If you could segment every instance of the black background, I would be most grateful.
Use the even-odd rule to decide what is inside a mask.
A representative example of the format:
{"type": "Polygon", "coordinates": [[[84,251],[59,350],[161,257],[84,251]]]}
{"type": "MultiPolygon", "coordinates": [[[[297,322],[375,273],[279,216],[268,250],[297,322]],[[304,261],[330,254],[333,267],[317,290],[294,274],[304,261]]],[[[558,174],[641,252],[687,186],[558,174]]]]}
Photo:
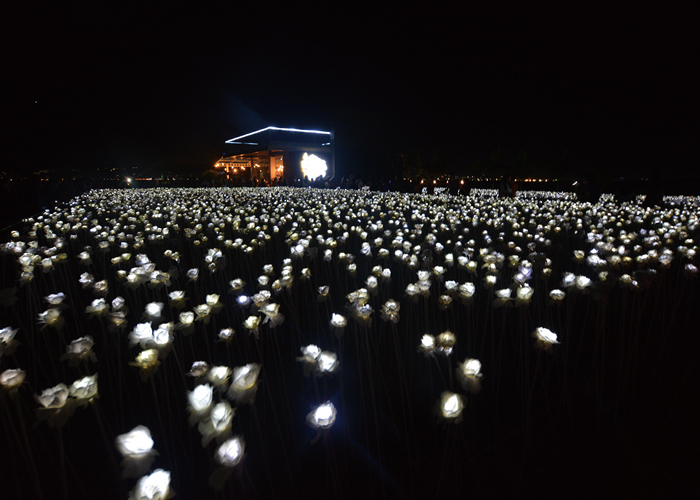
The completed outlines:
{"type": "Polygon", "coordinates": [[[49,168],[86,169],[136,167],[152,173],[210,167],[225,150],[224,140],[270,125],[335,130],[338,172],[346,175],[367,165],[388,168],[401,155],[421,156],[447,172],[470,173],[475,162],[488,160],[499,147],[506,165],[523,150],[534,175],[590,171],[629,175],[688,176],[694,164],[693,140],[697,134],[694,64],[696,50],[691,35],[692,13],[645,1],[626,8],[586,4],[562,7],[507,6],[468,7],[451,4],[424,4],[420,6],[279,2],[151,3],[147,6],[118,3],[13,5],[4,15],[3,170],[28,172],[49,168]]]}

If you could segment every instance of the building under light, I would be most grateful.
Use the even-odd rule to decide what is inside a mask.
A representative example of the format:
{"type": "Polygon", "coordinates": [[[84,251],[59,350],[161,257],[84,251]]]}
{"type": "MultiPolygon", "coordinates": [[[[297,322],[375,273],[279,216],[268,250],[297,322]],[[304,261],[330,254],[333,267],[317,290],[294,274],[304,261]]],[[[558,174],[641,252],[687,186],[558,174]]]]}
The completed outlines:
{"type": "Polygon", "coordinates": [[[229,178],[256,182],[263,179],[269,182],[276,177],[285,178],[288,182],[295,178],[302,178],[306,175],[311,179],[321,176],[334,177],[334,137],[332,132],[325,131],[275,127],[271,126],[227,140],[226,144],[231,145],[232,153],[221,157],[215,164],[215,168],[225,171],[229,178]]]}

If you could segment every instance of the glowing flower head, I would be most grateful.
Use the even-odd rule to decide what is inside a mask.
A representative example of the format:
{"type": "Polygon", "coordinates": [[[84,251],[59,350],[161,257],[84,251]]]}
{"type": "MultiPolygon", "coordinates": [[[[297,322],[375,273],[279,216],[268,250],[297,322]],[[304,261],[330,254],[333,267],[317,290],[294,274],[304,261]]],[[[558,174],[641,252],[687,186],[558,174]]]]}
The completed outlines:
{"type": "Polygon", "coordinates": [[[552,345],[560,343],[557,340],[557,335],[550,330],[546,328],[542,327],[538,327],[533,333],[533,337],[535,337],[537,347],[546,350],[551,350],[552,345]]]}
{"type": "Polygon", "coordinates": [[[481,380],[482,376],[481,369],[481,363],[478,359],[468,358],[458,366],[456,370],[456,375],[464,389],[466,391],[476,394],[481,390],[481,380]]]}
{"type": "Polygon", "coordinates": [[[190,371],[186,374],[193,377],[201,377],[207,374],[210,368],[209,364],[204,361],[195,361],[192,365],[190,371]]]}
{"type": "Polygon", "coordinates": [[[395,324],[399,322],[399,316],[400,304],[396,301],[392,299],[388,299],[382,307],[381,317],[385,321],[390,321],[395,324]]]}
{"type": "Polygon", "coordinates": [[[4,355],[12,355],[16,349],[19,344],[15,337],[19,329],[14,329],[7,327],[0,329],[0,358],[4,355]]]}
{"type": "Polygon", "coordinates": [[[155,372],[160,363],[158,359],[158,349],[147,349],[138,354],[134,362],[129,363],[139,368],[142,380],[145,382],[151,374],[155,372]]]}
{"type": "Polygon", "coordinates": [[[19,369],[10,369],[3,371],[0,375],[0,386],[5,390],[12,394],[16,393],[17,389],[21,386],[24,381],[26,377],[26,371],[19,369]]]}
{"type": "Polygon", "coordinates": [[[44,390],[41,395],[36,395],[35,398],[41,404],[43,408],[60,408],[64,406],[69,396],[69,388],[64,384],[59,384],[54,387],[44,390]]]}
{"type": "Polygon", "coordinates": [[[124,457],[137,456],[141,456],[149,454],[153,451],[154,442],[149,429],[145,426],[139,425],[127,433],[118,436],[116,440],[116,446],[119,451],[124,457]]]}
{"type": "Polygon", "coordinates": [[[231,281],[230,282],[231,292],[232,292],[237,295],[239,295],[242,293],[245,286],[245,282],[242,279],[238,278],[231,281]]]}
{"type": "Polygon", "coordinates": [[[322,351],[316,359],[315,373],[318,375],[323,375],[329,373],[333,373],[337,370],[339,365],[339,361],[336,354],[332,352],[328,351],[322,351]]]}
{"type": "Polygon", "coordinates": [[[97,396],[98,391],[97,384],[97,374],[91,376],[87,376],[77,380],[69,387],[69,395],[81,402],[86,403],[90,401],[97,396]]]}
{"type": "Polygon", "coordinates": [[[529,304],[534,293],[534,290],[530,286],[524,285],[519,287],[516,291],[516,306],[519,306],[529,304]]]}
{"type": "Polygon", "coordinates": [[[347,324],[347,319],[343,316],[339,314],[333,313],[331,317],[330,323],[333,328],[345,328],[347,324]]]}
{"type": "Polygon", "coordinates": [[[200,384],[192,391],[188,393],[188,410],[190,413],[190,425],[194,425],[199,420],[207,416],[213,404],[213,387],[208,384],[200,384]]]}
{"type": "Polygon", "coordinates": [[[335,422],[337,415],[337,411],[334,405],[329,400],[317,407],[307,415],[307,422],[313,427],[317,429],[324,430],[330,429],[330,428],[335,422]]]}
{"type": "Polygon", "coordinates": [[[220,330],[219,335],[219,340],[225,342],[230,342],[233,338],[235,334],[235,330],[231,328],[225,328],[220,330]]]}
{"type": "Polygon", "coordinates": [[[50,326],[58,330],[62,328],[64,324],[64,319],[61,315],[61,312],[59,308],[55,307],[56,308],[51,308],[39,314],[39,323],[45,326],[50,326]]]}
{"type": "Polygon", "coordinates": [[[152,474],[143,477],[139,479],[136,485],[131,491],[129,495],[129,500],[166,500],[170,495],[170,473],[161,469],[156,469],[152,474]]]}
{"type": "Polygon", "coordinates": [[[232,382],[227,394],[228,397],[234,400],[239,404],[253,404],[254,402],[257,389],[257,381],[261,366],[260,364],[253,363],[243,366],[233,368],[232,382]]]}
{"type": "Polygon", "coordinates": [[[154,343],[153,336],[153,330],[150,322],[146,323],[141,323],[136,325],[133,330],[129,335],[129,343],[130,347],[140,344],[142,348],[148,348],[153,347],[154,343]]]}
{"type": "Polygon", "coordinates": [[[304,376],[308,377],[310,373],[316,366],[317,361],[322,351],[319,347],[313,344],[308,345],[300,348],[303,356],[296,358],[297,362],[303,362],[304,376]]]}
{"type": "Polygon", "coordinates": [[[209,369],[207,376],[208,380],[216,387],[226,387],[228,383],[229,378],[232,373],[232,371],[229,367],[225,366],[214,366],[209,369]]]}
{"type": "Polygon", "coordinates": [[[92,349],[94,342],[91,336],[85,336],[87,337],[80,338],[73,341],[66,347],[66,353],[61,356],[61,360],[68,360],[70,366],[76,366],[80,362],[89,360],[93,362],[97,361],[96,355],[92,351],[92,349]]]}
{"type": "Polygon", "coordinates": [[[437,351],[443,355],[448,356],[452,351],[456,342],[456,337],[454,333],[448,330],[442,333],[437,336],[437,351]]]}
{"type": "Polygon", "coordinates": [[[549,295],[550,295],[551,302],[549,303],[561,303],[561,301],[565,298],[566,294],[565,292],[559,289],[555,289],[551,290],[549,295]]]}
{"type": "Polygon", "coordinates": [[[258,330],[260,323],[260,316],[250,315],[243,323],[243,325],[249,332],[254,334],[257,340],[259,334],[258,330]]]}
{"type": "Polygon", "coordinates": [[[216,450],[215,461],[225,467],[231,468],[237,466],[243,460],[244,456],[245,444],[243,438],[239,436],[234,436],[226,441],[216,450]]]}
{"type": "Polygon", "coordinates": [[[467,399],[458,394],[446,391],[441,394],[439,409],[441,417],[448,422],[457,423],[461,421],[463,410],[467,399]]]}
{"type": "Polygon", "coordinates": [[[418,349],[419,351],[424,353],[426,356],[433,355],[436,347],[436,341],[435,337],[429,334],[424,334],[421,339],[418,349]]]}

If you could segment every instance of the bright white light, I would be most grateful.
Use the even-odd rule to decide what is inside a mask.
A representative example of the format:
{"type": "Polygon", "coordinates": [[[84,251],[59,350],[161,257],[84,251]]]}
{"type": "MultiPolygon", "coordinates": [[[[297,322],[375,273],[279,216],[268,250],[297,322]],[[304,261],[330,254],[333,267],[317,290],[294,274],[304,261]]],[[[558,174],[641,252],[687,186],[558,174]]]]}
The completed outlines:
{"type": "Polygon", "coordinates": [[[150,431],[147,427],[141,425],[136,427],[129,432],[118,436],[116,442],[118,449],[123,456],[139,455],[143,455],[151,452],[154,444],[150,431]]]}
{"type": "Polygon", "coordinates": [[[321,375],[327,373],[333,373],[337,370],[339,365],[339,361],[335,353],[328,351],[322,351],[316,359],[316,363],[315,370],[317,374],[321,375]]]}
{"type": "Polygon", "coordinates": [[[464,398],[458,394],[446,391],[442,393],[440,404],[440,410],[443,418],[450,420],[455,420],[459,419],[464,408],[464,398]]]}
{"type": "Polygon", "coordinates": [[[537,340],[546,344],[558,344],[557,335],[550,330],[543,327],[539,327],[535,330],[534,335],[537,340]]]}
{"type": "Polygon", "coordinates": [[[320,429],[327,429],[331,427],[335,421],[337,415],[337,411],[331,402],[326,402],[318,407],[307,415],[307,421],[314,427],[320,429]]]}
{"type": "Polygon", "coordinates": [[[339,314],[333,312],[332,317],[330,323],[333,327],[338,328],[343,328],[347,325],[347,321],[345,317],[339,314]]]}
{"type": "Polygon", "coordinates": [[[308,356],[310,358],[315,361],[319,356],[321,354],[321,350],[318,346],[311,344],[309,345],[301,348],[302,353],[304,356],[308,356]]]}
{"type": "Polygon", "coordinates": [[[462,370],[464,375],[468,377],[475,377],[479,375],[481,370],[481,362],[477,359],[466,359],[462,365],[462,370]]]}
{"type": "Polygon", "coordinates": [[[193,410],[200,413],[208,410],[212,404],[213,394],[213,388],[208,384],[196,386],[195,390],[188,394],[188,399],[193,410]]]}
{"type": "Polygon", "coordinates": [[[169,495],[170,473],[161,469],[156,469],[151,475],[142,477],[131,492],[129,498],[140,500],[144,499],[153,500],[165,500],[169,495]]]}
{"type": "Polygon", "coordinates": [[[327,131],[307,130],[292,128],[282,128],[270,126],[265,128],[227,140],[226,143],[235,143],[241,139],[269,130],[274,130],[292,132],[297,132],[306,133],[331,135],[331,133],[327,131]]]}
{"type": "Polygon", "coordinates": [[[226,467],[233,467],[239,464],[243,457],[245,444],[243,440],[240,436],[236,436],[224,442],[217,450],[216,455],[217,462],[226,467]]]}
{"type": "Polygon", "coordinates": [[[308,177],[310,181],[316,178],[325,176],[327,172],[327,166],[326,161],[313,154],[309,155],[304,153],[301,163],[301,168],[303,175],[308,177]]]}

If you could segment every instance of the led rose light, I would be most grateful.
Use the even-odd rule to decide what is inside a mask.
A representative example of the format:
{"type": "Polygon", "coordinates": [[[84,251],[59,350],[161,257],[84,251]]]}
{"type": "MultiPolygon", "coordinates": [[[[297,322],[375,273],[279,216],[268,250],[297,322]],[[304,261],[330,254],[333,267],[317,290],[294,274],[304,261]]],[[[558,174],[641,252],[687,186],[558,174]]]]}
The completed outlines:
{"type": "Polygon", "coordinates": [[[239,436],[234,436],[223,443],[216,451],[215,460],[220,464],[225,467],[231,468],[239,465],[244,457],[245,444],[243,438],[239,436]]]}
{"type": "Polygon", "coordinates": [[[557,335],[550,330],[546,328],[542,327],[538,327],[533,333],[533,337],[535,337],[537,347],[546,350],[550,351],[554,344],[560,344],[557,340],[557,335]]]}
{"type": "Polygon", "coordinates": [[[207,375],[207,379],[212,383],[214,387],[221,389],[225,389],[227,387],[229,378],[232,373],[232,371],[229,367],[225,366],[214,366],[209,369],[207,375]]]}
{"type": "Polygon", "coordinates": [[[140,344],[143,349],[147,348],[152,347],[154,343],[153,338],[153,332],[151,322],[147,323],[141,323],[136,325],[133,330],[129,335],[129,346],[132,347],[138,344],[140,344]]]}
{"type": "Polygon", "coordinates": [[[19,369],[8,369],[0,374],[0,386],[11,394],[15,394],[17,390],[22,384],[26,377],[26,371],[19,369]]]}
{"type": "Polygon", "coordinates": [[[322,352],[320,348],[312,343],[308,345],[300,348],[303,356],[296,358],[297,361],[303,363],[304,376],[308,377],[312,370],[316,368],[317,361],[322,352]]]}
{"type": "Polygon", "coordinates": [[[198,429],[202,436],[202,446],[205,447],[210,443],[212,439],[216,438],[219,442],[230,434],[232,420],[235,412],[228,401],[222,401],[213,407],[208,417],[201,420],[198,425],[198,429]]]}
{"type": "Polygon", "coordinates": [[[448,330],[442,333],[437,336],[437,352],[438,352],[446,356],[450,355],[456,343],[456,338],[455,334],[448,330]]]}
{"type": "Polygon", "coordinates": [[[307,415],[307,422],[313,427],[317,429],[329,429],[334,424],[337,415],[337,411],[334,405],[329,400],[327,402],[319,406],[307,415]]]}
{"type": "Polygon", "coordinates": [[[254,334],[256,339],[259,338],[259,333],[258,329],[260,324],[260,316],[251,315],[243,322],[243,326],[251,333],[254,334]]]}
{"type": "Polygon", "coordinates": [[[524,285],[519,287],[516,291],[516,306],[520,306],[529,304],[531,300],[534,293],[534,289],[526,285],[524,285]]]}
{"type": "Polygon", "coordinates": [[[188,393],[188,410],[191,414],[190,419],[190,425],[194,425],[199,420],[205,417],[211,409],[213,401],[213,387],[208,384],[202,384],[197,386],[194,390],[188,393]]]}
{"type": "Polygon", "coordinates": [[[481,363],[478,359],[468,358],[458,366],[456,370],[456,375],[465,391],[477,394],[481,389],[481,379],[483,376],[481,372],[481,363]]]}
{"type": "Polygon", "coordinates": [[[317,375],[321,375],[333,373],[337,370],[339,365],[339,361],[335,353],[328,351],[322,351],[318,356],[316,360],[315,372],[317,375]]]}
{"type": "Polygon", "coordinates": [[[590,285],[591,287],[592,282],[588,277],[581,275],[582,276],[577,276],[575,279],[575,285],[577,289],[582,291],[587,289],[590,285]]]}
{"type": "Polygon", "coordinates": [[[551,299],[550,303],[559,304],[566,297],[566,293],[563,291],[559,289],[552,289],[549,294],[551,299]]]}
{"type": "Polygon", "coordinates": [[[434,354],[436,346],[436,341],[435,337],[429,334],[424,334],[421,339],[418,349],[419,351],[424,353],[427,356],[431,356],[434,354]]]}
{"type": "Polygon", "coordinates": [[[239,295],[242,293],[245,286],[245,282],[242,279],[238,278],[229,282],[229,284],[231,288],[231,292],[235,294],[235,295],[239,295]]]}
{"type": "Polygon", "coordinates": [[[146,381],[150,375],[154,373],[160,363],[158,359],[158,349],[147,349],[138,354],[134,362],[129,363],[139,368],[142,381],[146,381]]]}
{"type": "Polygon", "coordinates": [[[96,299],[92,301],[90,305],[86,307],[86,313],[93,317],[99,317],[105,315],[109,311],[109,307],[106,302],[105,298],[99,298],[101,299],[96,299]]]}
{"type": "Polygon", "coordinates": [[[382,307],[381,312],[381,317],[383,321],[390,321],[395,324],[398,324],[399,318],[400,304],[396,301],[392,299],[388,299],[382,307]]]}
{"type": "Polygon", "coordinates": [[[185,303],[187,299],[185,295],[185,291],[177,290],[168,294],[169,302],[170,306],[179,309],[185,308],[185,303]]]}
{"type": "Polygon", "coordinates": [[[208,294],[205,298],[205,303],[210,309],[212,313],[216,314],[222,310],[223,305],[220,301],[220,296],[217,294],[208,294]]]}
{"type": "Polygon", "coordinates": [[[40,403],[43,408],[60,408],[64,406],[69,396],[69,388],[64,384],[59,384],[54,387],[44,390],[41,395],[36,395],[35,399],[40,403]]]}
{"type": "Polygon", "coordinates": [[[39,323],[45,326],[50,326],[58,330],[62,328],[64,324],[64,320],[62,316],[59,308],[51,308],[39,314],[38,319],[39,323]]]}
{"type": "Polygon", "coordinates": [[[466,402],[466,398],[458,394],[447,391],[442,393],[440,401],[440,413],[443,419],[449,422],[458,423],[461,419],[464,406],[466,402]]]}
{"type": "Polygon", "coordinates": [[[198,378],[206,375],[210,368],[209,364],[204,361],[195,361],[192,365],[190,370],[187,375],[198,378]]]}
{"type": "Polygon", "coordinates": [[[187,336],[194,332],[194,327],[195,315],[192,311],[187,311],[179,314],[179,322],[176,326],[177,329],[182,332],[183,335],[187,336]]]}
{"type": "Polygon", "coordinates": [[[284,315],[279,312],[279,304],[273,303],[265,303],[260,307],[260,311],[265,315],[265,320],[264,318],[263,324],[269,323],[270,328],[274,328],[282,324],[285,318],[284,315]]]}
{"type": "Polygon", "coordinates": [[[135,486],[131,491],[129,495],[129,500],[166,500],[170,495],[170,473],[161,469],[156,469],[152,474],[140,478],[135,486]]]}
{"type": "Polygon", "coordinates": [[[207,304],[201,304],[194,307],[193,310],[197,316],[195,321],[200,321],[207,325],[208,325],[211,318],[212,307],[207,304]]]}
{"type": "Polygon", "coordinates": [[[87,376],[73,382],[73,383],[69,388],[69,395],[82,403],[86,403],[96,397],[98,392],[97,381],[97,374],[91,376],[87,376]]]}
{"type": "Polygon", "coordinates": [[[254,404],[257,387],[257,379],[262,365],[252,363],[244,366],[233,368],[233,376],[231,385],[227,393],[227,397],[234,400],[239,404],[254,404]]]}
{"type": "Polygon", "coordinates": [[[116,446],[120,453],[125,457],[142,456],[152,453],[154,444],[150,431],[147,427],[140,425],[125,434],[119,435],[116,440],[116,446]]]}
{"type": "Polygon", "coordinates": [[[15,337],[19,329],[14,329],[8,327],[0,329],[0,358],[4,355],[12,355],[15,351],[19,343],[15,338],[15,337]]]}
{"type": "Polygon", "coordinates": [[[152,302],[147,304],[143,315],[144,319],[151,321],[159,319],[161,316],[162,311],[164,307],[164,304],[160,302],[152,302]]]}

